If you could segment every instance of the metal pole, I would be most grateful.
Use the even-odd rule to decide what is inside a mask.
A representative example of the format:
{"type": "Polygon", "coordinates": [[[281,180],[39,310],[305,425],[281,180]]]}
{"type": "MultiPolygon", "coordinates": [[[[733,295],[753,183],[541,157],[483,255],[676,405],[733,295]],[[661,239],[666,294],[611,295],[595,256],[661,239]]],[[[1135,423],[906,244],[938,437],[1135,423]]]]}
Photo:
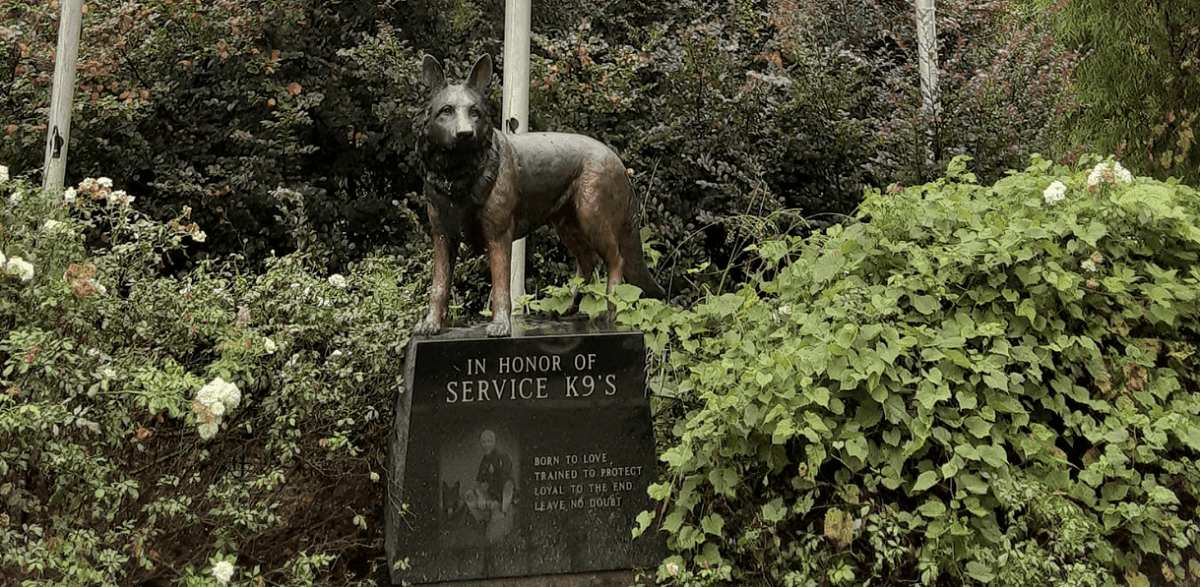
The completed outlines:
{"type": "Polygon", "coordinates": [[[930,126],[930,147],[928,154],[931,164],[937,150],[935,133],[940,109],[937,48],[935,0],[916,0],[916,18],[918,41],[920,80],[922,101],[921,108],[922,117],[930,126]]]}
{"type": "Polygon", "coordinates": [[[76,71],[76,66],[81,29],[82,9],[83,0],[60,0],[61,9],[52,92],[43,170],[43,189],[52,194],[62,192],[68,150],[76,71]]]}
{"type": "MultiPolygon", "coordinates": [[[[528,105],[530,65],[529,61],[531,26],[531,0],[506,0],[505,32],[502,113],[503,131],[508,134],[522,134],[528,131],[528,105]]],[[[513,242],[510,277],[510,296],[515,305],[516,300],[526,294],[524,287],[526,243],[524,238],[513,242]]]]}

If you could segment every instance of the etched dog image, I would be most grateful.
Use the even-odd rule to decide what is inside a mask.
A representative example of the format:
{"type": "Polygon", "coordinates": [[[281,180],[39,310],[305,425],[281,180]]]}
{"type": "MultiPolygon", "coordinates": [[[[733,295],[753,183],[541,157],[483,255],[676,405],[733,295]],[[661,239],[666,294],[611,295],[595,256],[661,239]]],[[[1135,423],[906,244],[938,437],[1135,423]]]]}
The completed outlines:
{"type": "MultiPolygon", "coordinates": [[[[428,315],[415,329],[416,334],[436,334],[446,328],[452,273],[460,242],[485,253],[492,281],[490,301],[493,318],[487,329],[488,336],[498,337],[511,335],[510,264],[512,243],[543,224],[552,223],[577,262],[577,274],[588,281],[600,259],[606,266],[609,293],[623,278],[649,295],[663,300],[667,293],[654,281],[645,262],[633,216],[632,191],[624,164],[612,150],[599,141],[582,135],[542,132],[508,136],[492,126],[486,90],[492,78],[492,61],[486,54],[477,59],[464,83],[450,84],[438,59],[425,55],[420,78],[432,91],[417,143],[433,243],[432,282],[428,315]]],[[[582,296],[577,290],[571,311],[577,311],[582,296]]]]}

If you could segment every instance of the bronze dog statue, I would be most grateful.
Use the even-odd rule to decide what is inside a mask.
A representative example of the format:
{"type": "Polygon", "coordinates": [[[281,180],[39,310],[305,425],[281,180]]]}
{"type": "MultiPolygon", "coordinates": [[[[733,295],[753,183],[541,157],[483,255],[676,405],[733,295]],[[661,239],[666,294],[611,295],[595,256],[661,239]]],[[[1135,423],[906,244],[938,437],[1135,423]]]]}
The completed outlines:
{"type": "MultiPolygon", "coordinates": [[[[512,242],[544,224],[551,222],[577,261],[577,275],[589,280],[599,259],[606,264],[609,293],[623,278],[657,299],[667,294],[653,279],[645,263],[633,217],[632,192],[624,165],[614,152],[599,141],[577,134],[541,133],[507,136],[492,126],[486,89],[492,78],[492,61],[486,53],[476,61],[470,74],[462,84],[448,84],[440,61],[425,54],[420,75],[432,92],[417,141],[433,244],[432,282],[428,315],[415,329],[415,334],[437,334],[446,326],[453,266],[461,241],[486,254],[492,282],[490,301],[493,318],[486,331],[491,338],[511,335],[510,264],[512,242]]],[[[577,289],[571,311],[577,311],[581,296],[577,289]]]]}

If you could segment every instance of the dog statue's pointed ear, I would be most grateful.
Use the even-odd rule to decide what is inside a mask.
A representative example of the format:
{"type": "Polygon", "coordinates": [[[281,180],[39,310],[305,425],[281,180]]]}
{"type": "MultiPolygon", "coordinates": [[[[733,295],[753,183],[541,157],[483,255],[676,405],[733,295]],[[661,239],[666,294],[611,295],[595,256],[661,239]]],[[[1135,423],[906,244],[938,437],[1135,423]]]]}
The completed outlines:
{"type": "Polygon", "coordinates": [[[489,55],[486,53],[479,57],[473,66],[471,72],[466,81],[467,84],[479,90],[483,90],[490,84],[492,76],[492,61],[489,55]]]}
{"type": "Polygon", "coordinates": [[[431,55],[425,54],[422,59],[421,74],[421,78],[425,85],[431,89],[437,87],[445,78],[443,69],[441,63],[431,55]]]}

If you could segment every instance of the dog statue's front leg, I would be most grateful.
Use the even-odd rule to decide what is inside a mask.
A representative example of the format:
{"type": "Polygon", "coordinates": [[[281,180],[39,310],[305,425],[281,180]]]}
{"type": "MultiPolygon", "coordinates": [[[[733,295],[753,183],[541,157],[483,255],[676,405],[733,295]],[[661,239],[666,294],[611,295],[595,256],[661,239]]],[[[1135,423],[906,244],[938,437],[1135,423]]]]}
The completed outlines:
{"type": "Polygon", "coordinates": [[[507,238],[490,239],[487,244],[487,253],[492,282],[492,288],[490,302],[493,315],[491,323],[487,326],[487,336],[492,337],[503,337],[510,336],[512,331],[511,316],[512,311],[510,294],[511,266],[511,249],[512,245],[511,232],[507,238]]]}
{"type": "Polygon", "coordinates": [[[451,290],[453,266],[459,243],[446,237],[439,224],[437,214],[430,205],[429,212],[432,228],[433,254],[432,280],[429,298],[429,310],[426,318],[415,327],[414,334],[421,335],[431,335],[438,334],[444,330],[449,310],[449,299],[451,290]]]}

